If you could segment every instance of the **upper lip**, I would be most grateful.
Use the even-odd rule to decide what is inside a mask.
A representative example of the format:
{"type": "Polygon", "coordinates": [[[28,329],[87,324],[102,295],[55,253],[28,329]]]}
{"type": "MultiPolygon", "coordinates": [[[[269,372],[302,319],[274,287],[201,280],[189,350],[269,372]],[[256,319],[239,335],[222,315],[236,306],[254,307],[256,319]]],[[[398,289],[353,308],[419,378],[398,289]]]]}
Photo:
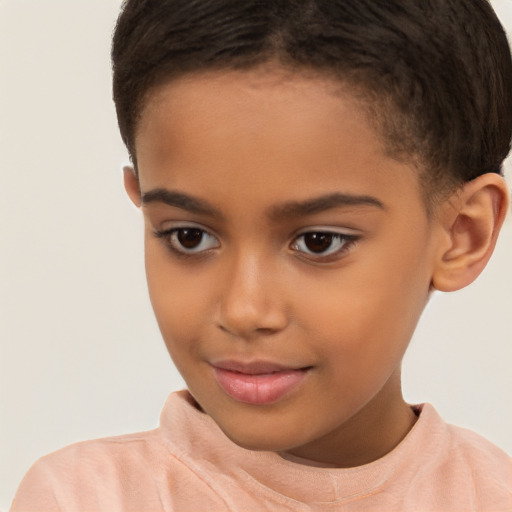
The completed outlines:
{"type": "Polygon", "coordinates": [[[272,362],[260,360],[249,362],[245,362],[234,360],[223,360],[210,363],[216,368],[250,375],[265,374],[284,371],[304,370],[308,367],[296,367],[288,366],[272,362]]]}

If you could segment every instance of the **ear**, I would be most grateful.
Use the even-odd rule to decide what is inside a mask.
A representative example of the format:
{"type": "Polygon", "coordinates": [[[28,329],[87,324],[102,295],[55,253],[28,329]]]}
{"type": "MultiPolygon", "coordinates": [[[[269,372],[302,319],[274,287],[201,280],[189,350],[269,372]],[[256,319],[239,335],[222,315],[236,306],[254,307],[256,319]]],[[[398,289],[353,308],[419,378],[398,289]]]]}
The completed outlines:
{"type": "Polygon", "coordinates": [[[484,269],[492,254],[501,228],[507,212],[510,200],[506,182],[500,175],[489,173],[481,176],[472,181],[467,183],[444,203],[440,219],[442,226],[442,235],[432,280],[432,287],[441,291],[454,291],[462,288],[473,282],[484,269]]]}
{"type": "Polygon", "coordinates": [[[124,186],[127,193],[130,199],[138,209],[141,205],[141,197],[139,181],[134,169],[132,166],[126,166],[123,168],[124,178],[124,186]]]}

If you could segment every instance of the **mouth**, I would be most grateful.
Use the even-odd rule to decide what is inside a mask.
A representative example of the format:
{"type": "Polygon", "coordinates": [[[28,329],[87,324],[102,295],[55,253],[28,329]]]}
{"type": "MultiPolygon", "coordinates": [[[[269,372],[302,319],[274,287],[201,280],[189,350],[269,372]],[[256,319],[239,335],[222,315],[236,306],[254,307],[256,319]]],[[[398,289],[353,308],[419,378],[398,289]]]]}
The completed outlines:
{"type": "Polygon", "coordinates": [[[225,393],[233,399],[239,402],[256,405],[272,404],[280,400],[290,393],[300,385],[307,375],[312,367],[293,368],[269,362],[259,361],[248,363],[230,360],[217,362],[212,365],[217,383],[225,393]]]}

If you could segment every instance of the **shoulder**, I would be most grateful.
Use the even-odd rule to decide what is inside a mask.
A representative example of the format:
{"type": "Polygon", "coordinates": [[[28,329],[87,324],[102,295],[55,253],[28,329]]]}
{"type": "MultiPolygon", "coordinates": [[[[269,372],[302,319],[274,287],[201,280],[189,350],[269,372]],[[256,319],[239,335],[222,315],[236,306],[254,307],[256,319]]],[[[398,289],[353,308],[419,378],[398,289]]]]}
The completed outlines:
{"type": "Polygon", "coordinates": [[[447,460],[455,460],[478,463],[487,469],[492,468],[498,468],[509,476],[512,469],[512,458],[503,450],[479,434],[466,428],[461,427],[445,422],[431,404],[426,403],[419,406],[421,413],[420,418],[421,428],[420,432],[422,439],[437,446],[430,446],[432,450],[438,447],[447,460]]]}
{"type": "Polygon", "coordinates": [[[430,404],[425,404],[424,411],[427,421],[423,423],[421,448],[423,452],[421,458],[423,462],[419,470],[422,475],[425,489],[435,487],[439,496],[452,496],[455,503],[464,503],[466,510],[512,510],[512,458],[504,451],[477,433],[464,428],[445,423],[430,404]]]}
{"type": "Polygon", "coordinates": [[[447,432],[449,437],[450,455],[466,465],[472,468],[474,474],[485,474],[487,478],[492,478],[496,481],[504,481],[512,493],[512,458],[504,451],[482,436],[468,429],[448,424],[447,425],[447,432]]]}
{"type": "Polygon", "coordinates": [[[64,469],[76,472],[94,471],[104,475],[113,469],[125,464],[136,465],[143,462],[147,459],[152,459],[161,452],[161,441],[157,430],[103,438],[75,443],[60,449],[41,458],[37,462],[41,467],[58,471],[64,469]]]}
{"type": "Polygon", "coordinates": [[[162,413],[160,426],[154,430],[75,443],[47,455],[36,461],[26,474],[19,487],[12,505],[11,512],[39,512],[109,510],[137,511],[162,509],[162,499],[166,504],[165,510],[193,511],[202,509],[193,505],[202,496],[206,496],[209,503],[216,503],[218,510],[225,510],[224,500],[217,488],[217,476],[205,470],[204,457],[198,457],[198,444],[204,443],[212,427],[188,401],[184,393],[172,393],[162,413]]]}
{"type": "Polygon", "coordinates": [[[483,437],[476,433],[464,428],[448,425],[448,430],[451,441],[450,457],[457,462],[456,467],[460,475],[464,475],[467,483],[472,490],[474,503],[478,509],[489,510],[512,510],[512,458],[505,452],[483,437]]]}
{"type": "Polygon", "coordinates": [[[158,465],[162,455],[157,430],[139,433],[86,441],[72,444],[40,458],[31,467],[21,482],[12,505],[12,511],[49,511],[62,510],[63,504],[80,504],[93,509],[97,506],[98,490],[107,486],[113,489],[137,481],[141,483],[145,467],[158,465]]]}

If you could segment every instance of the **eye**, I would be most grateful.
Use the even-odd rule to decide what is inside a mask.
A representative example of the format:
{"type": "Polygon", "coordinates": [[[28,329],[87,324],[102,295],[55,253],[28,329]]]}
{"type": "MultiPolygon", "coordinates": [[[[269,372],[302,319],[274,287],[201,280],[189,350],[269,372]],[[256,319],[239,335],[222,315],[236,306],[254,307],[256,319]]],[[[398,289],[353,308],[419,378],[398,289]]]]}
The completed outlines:
{"type": "Polygon", "coordinates": [[[213,248],[219,247],[219,243],[214,236],[199,228],[193,227],[183,227],[179,228],[173,228],[168,230],[156,231],[155,236],[164,240],[164,243],[173,251],[184,256],[198,254],[213,248]]]}
{"type": "Polygon", "coordinates": [[[358,239],[357,235],[325,231],[312,231],[299,235],[291,247],[310,256],[320,256],[320,260],[329,257],[340,255],[349,249],[358,239]]]}

